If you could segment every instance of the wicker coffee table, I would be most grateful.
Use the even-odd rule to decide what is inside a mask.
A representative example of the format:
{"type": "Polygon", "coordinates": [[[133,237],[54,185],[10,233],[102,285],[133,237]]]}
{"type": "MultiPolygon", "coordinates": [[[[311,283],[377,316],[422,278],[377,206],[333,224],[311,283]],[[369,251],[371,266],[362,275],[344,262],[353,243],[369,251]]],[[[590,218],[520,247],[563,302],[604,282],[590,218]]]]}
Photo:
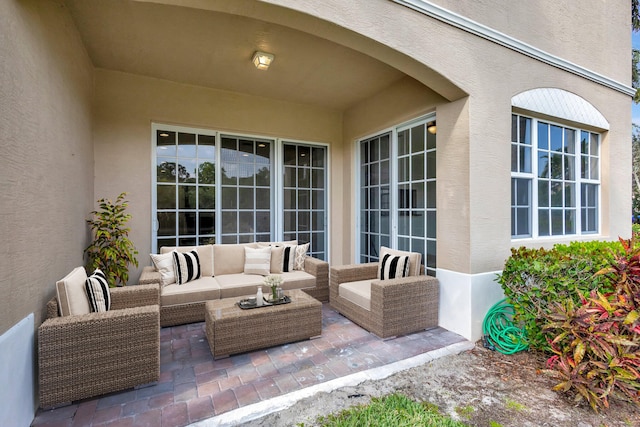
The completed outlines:
{"type": "Polygon", "coordinates": [[[205,306],[206,334],[212,354],[216,359],[235,354],[297,341],[321,335],[322,323],[322,303],[300,290],[291,290],[284,293],[291,298],[291,303],[250,309],[241,309],[235,304],[242,298],[228,298],[208,301],[205,306]]]}

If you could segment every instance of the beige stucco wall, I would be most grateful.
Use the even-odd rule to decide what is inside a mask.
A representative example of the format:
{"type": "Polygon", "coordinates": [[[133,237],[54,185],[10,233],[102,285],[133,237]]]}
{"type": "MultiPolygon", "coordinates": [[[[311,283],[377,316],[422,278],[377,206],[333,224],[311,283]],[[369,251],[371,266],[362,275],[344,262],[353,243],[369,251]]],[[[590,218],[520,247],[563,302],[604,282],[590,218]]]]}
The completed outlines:
{"type": "Polygon", "coordinates": [[[631,7],[619,7],[607,1],[597,0],[543,0],[514,2],[510,0],[490,0],[470,1],[448,0],[429,0],[433,3],[544,51],[622,82],[629,82],[632,67],[620,65],[630,63],[631,47],[631,7]]]}
{"type": "Polygon", "coordinates": [[[35,325],[40,325],[46,301],[54,295],[55,281],[83,263],[83,250],[89,242],[85,219],[92,208],[93,188],[93,149],[91,133],[92,68],[73,23],[59,1],[0,1],[0,144],[2,151],[0,173],[0,235],[2,239],[0,262],[0,314],[0,335],[30,313],[35,313],[35,325]]]}
{"type": "MultiPolygon", "coordinates": [[[[559,87],[577,94],[591,103],[609,120],[612,131],[605,133],[602,155],[602,235],[597,237],[608,239],[629,235],[630,189],[630,98],[626,95],[521,54],[391,2],[377,0],[374,7],[368,2],[265,0],[291,9],[311,11],[313,15],[348,29],[357,35],[341,33],[335,38],[355,48],[368,46],[363,39],[376,41],[378,46],[387,46],[423,64],[470,95],[464,106],[454,105],[436,109],[438,122],[438,145],[454,155],[445,159],[446,164],[469,169],[467,174],[442,166],[443,155],[438,152],[438,218],[447,217],[438,224],[438,267],[471,274],[501,269],[510,247],[515,244],[546,245],[573,238],[519,242],[512,242],[510,236],[510,132],[511,97],[523,91],[540,87],[559,87]],[[454,123],[460,123],[466,127],[446,128],[454,123]],[[367,19],[361,19],[365,9],[367,19]],[[453,148],[461,143],[463,148],[453,148]]],[[[570,50],[579,43],[589,47],[575,50],[567,59],[627,84],[630,77],[628,68],[630,47],[628,32],[623,36],[619,30],[608,30],[606,37],[597,32],[585,34],[580,41],[567,42],[570,50]],[[604,67],[591,64],[594,52],[598,52],[608,64],[604,67]],[[618,48],[613,56],[606,56],[614,39],[618,48]]],[[[526,39],[535,44],[540,19],[533,18],[511,26],[513,37],[526,39]]],[[[562,8],[571,11],[577,22],[593,22],[585,8],[561,1],[562,8]]],[[[612,20],[627,28],[629,17],[628,13],[616,10],[612,20]]],[[[440,88],[422,77],[416,74],[415,78],[430,87],[440,88]]],[[[386,53],[377,48],[370,51],[373,56],[382,57],[386,53]]],[[[542,49],[550,48],[553,43],[542,41],[538,47],[542,49]]],[[[406,66],[406,61],[390,62],[400,68],[406,66]]],[[[344,198],[345,202],[356,198],[353,194],[344,198]]],[[[483,18],[474,8],[477,19],[483,18]]],[[[564,19],[555,15],[555,21],[564,19]]]]}
{"type": "MultiPolygon", "coordinates": [[[[130,236],[139,252],[140,269],[130,271],[130,283],[135,283],[143,266],[150,264],[151,238],[151,174],[152,156],[151,123],[172,124],[262,136],[288,138],[305,141],[329,144],[333,176],[331,205],[336,209],[340,209],[342,162],[339,157],[342,126],[342,112],[283,102],[233,93],[174,83],[162,80],[98,69],[95,78],[96,82],[94,138],[95,148],[95,197],[114,197],[121,192],[128,191],[129,211],[133,217],[130,224],[132,230],[130,236]]],[[[333,226],[341,228],[340,218],[336,217],[333,226]]],[[[335,250],[340,255],[339,245],[335,250]]]]}

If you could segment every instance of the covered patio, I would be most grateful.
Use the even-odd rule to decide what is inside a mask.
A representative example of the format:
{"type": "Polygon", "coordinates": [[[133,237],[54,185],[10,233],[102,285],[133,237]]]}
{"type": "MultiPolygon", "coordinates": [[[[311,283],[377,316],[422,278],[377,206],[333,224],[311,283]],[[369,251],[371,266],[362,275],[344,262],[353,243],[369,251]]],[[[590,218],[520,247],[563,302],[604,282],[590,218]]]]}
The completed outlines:
{"type": "Polygon", "coordinates": [[[52,410],[38,410],[32,427],[113,426],[149,426],[178,427],[205,420],[213,425],[236,425],[284,408],[298,400],[319,392],[357,384],[368,379],[382,378],[404,369],[426,363],[432,359],[470,349],[475,345],[456,334],[439,327],[387,340],[383,340],[361,328],[334,311],[326,302],[323,306],[322,337],[213,360],[205,333],[204,322],[161,329],[161,375],[158,383],[148,387],[125,391],[78,402],[52,410]]]}

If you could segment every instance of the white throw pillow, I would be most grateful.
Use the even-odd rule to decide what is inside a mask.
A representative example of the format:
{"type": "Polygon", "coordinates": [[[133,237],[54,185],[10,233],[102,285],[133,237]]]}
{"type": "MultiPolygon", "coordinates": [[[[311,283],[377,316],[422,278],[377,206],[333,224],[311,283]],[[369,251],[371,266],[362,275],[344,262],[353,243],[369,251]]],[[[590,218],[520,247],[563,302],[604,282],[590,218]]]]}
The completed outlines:
{"type": "Polygon", "coordinates": [[[90,308],[92,312],[104,312],[110,310],[111,303],[109,286],[105,274],[100,269],[96,269],[92,275],[85,280],[85,288],[90,308]]]}
{"type": "Polygon", "coordinates": [[[87,276],[84,267],[77,267],[62,279],[56,282],[57,298],[61,316],[77,315],[90,313],[90,308],[85,289],[85,283],[87,276]]]}
{"type": "Polygon", "coordinates": [[[244,274],[253,274],[266,276],[270,274],[271,247],[270,246],[258,248],[244,247],[245,253],[244,274]]]}
{"type": "Polygon", "coordinates": [[[165,286],[176,282],[175,268],[174,267],[173,251],[163,254],[150,254],[153,263],[156,270],[160,273],[162,286],[165,286]]]}
{"type": "Polygon", "coordinates": [[[310,246],[310,243],[295,246],[295,252],[294,265],[293,270],[297,270],[304,271],[304,264],[306,256],[310,246]]]}

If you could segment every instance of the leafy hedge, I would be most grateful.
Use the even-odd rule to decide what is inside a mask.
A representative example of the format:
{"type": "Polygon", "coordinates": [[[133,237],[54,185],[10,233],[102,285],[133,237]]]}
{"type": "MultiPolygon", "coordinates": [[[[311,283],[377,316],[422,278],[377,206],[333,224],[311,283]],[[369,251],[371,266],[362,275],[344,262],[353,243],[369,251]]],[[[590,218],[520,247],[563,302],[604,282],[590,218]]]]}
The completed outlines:
{"type": "Polygon", "coordinates": [[[604,293],[610,292],[614,289],[606,277],[594,275],[600,270],[610,265],[615,254],[622,253],[622,245],[618,242],[591,241],[593,242],[573,242],[568,245],[557,244],[551,250],[524,248],[512,249],[511,257],[506,261],[502,274],[497,278],[508,301],[515,309],[514,321],[522,324],[527,332],[530,348],[547,352],[552,350],[543,331],[544,319],[555,307],[555,302],[569,300],[578,305],[583,297],[589,296],[591,291],[596,289],[604,293]]]}

